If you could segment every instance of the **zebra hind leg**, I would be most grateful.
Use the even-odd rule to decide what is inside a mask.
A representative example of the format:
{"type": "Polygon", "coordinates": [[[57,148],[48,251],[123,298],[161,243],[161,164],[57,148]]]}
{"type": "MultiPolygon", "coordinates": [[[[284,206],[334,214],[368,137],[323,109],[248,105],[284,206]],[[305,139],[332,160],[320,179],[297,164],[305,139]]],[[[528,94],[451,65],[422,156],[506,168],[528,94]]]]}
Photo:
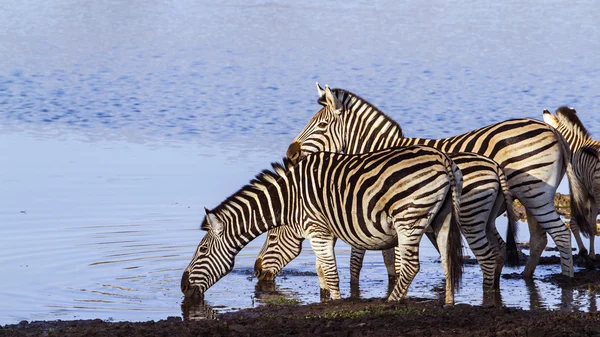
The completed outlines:
{"type": "MultiPolygon", "coordinates": [[[[596,221],[598,214],[598,207],[599,209],[597,202],[596,203],[597,198],[595,198],[592,203],[591,208],[591,217],[590,221],[594,226],[594,234],[597,234],[596,221]]],[[[597,235],[590,235],[590,252],[589,256],[592,261],[596,261],[595,244],[595,236],[597,235]]]]}
{"type": "Polygon", "coordinates": [[[503,240],[496,227],[496,221],[497,215],[502,213],[505,203],[500,193],[499,196],[496,200],[495,204],[487,220],[486,233],[488,240],[492,246],[499,254],[497,255],[494,278],[493,290],[498,291],[500,290],[500,279],[501,273],[506,261],[507,251],[507,246],[505,241],[503,240]]]}
{"type": "MultiPolygon", "coordinates": [[[[396,301],[401,299],[405,296],[412,281],[420,269],[419,258],[419,244],[426,227],[429,223],[429,219],[421,219],[411,224],[405,223],[401,224],[401,220],[397,220],[396,228],[398,235],[398,253],[395,257],[396,261],[399,265],[397,279],[393,289],[388,297],[388,301],[396,301]]],[[[400,219],[405,218],[402,215],[400,219]]]]}
{"type": "Polygon", "coordinates": [[[359,283],[360,273],[362,268],[364,256],[365,254],[365,250],[352,247],[351,249],[350,264],[350,281],[351,285],[358,285],[359,283]]]}
{"type": "Polygon", "coordinates": [[[352,247],[351,249],[350,266],[350,289],[352,298],[360,298],[360,290],[359,286],[360,272],[362,268],[364,256],[366,251],[365,250],[352,247]]]}

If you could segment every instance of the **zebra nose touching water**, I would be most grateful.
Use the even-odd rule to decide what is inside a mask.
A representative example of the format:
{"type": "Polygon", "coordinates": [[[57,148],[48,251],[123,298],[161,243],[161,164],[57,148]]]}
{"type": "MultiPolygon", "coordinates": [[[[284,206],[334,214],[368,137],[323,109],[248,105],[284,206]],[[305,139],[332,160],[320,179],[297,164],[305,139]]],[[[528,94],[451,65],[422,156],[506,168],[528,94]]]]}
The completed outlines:
{"type": "Polygon", "coordinates": [[[252,181],[212,210],[208,210],[200,228],[206,232],[182,277],[181,287],[186,296],[200,296],[233,268],[235,255],[249,242],[266,231],[283,226],[301,226],[315,253],[318,273],[322,275],[327,288],[334,299],[341,299],[334,247],[337,238],[356,248],[382,250],[397,246],[398,279],[388,299],[397,300],[405,296],[409,286],[419,269],[419,243],[423,234],[430,228],[434,231],[441,255],[446,283],[446,304],[454,304],[454,292],[460,283],[463,260],[459,218],[462,175],[452,160],[438,150],[423,146],[404,147],[357,155],[350,155],[322,152],[307,156],[294,166],[273,165],[273,170],[263,171],[252,181]]]}

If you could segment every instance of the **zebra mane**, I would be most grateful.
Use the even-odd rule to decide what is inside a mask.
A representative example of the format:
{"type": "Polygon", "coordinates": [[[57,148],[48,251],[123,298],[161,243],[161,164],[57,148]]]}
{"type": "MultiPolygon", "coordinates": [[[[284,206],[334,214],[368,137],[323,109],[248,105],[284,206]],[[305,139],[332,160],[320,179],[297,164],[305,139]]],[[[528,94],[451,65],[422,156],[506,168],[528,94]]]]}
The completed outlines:
{"type": "Polygon", "coordinates": [[[587,139],[591,138],[590,134],[578,117],[575,109],[564,106],[561,106],[556,110],[555,115],[556,117],[563,126],[572,131],[577,133],[587,139]]]}
{"type": "MultiPolygon", "coordinates": [[[[286,175],[289,170],[294,166],[287,158],[283,158],[282,163],[276,162],[271,163],[272,169],[266,169],[257,174],[249,183],[245,185],[239,190],[228,197],[216,207],[210,211],[211,213],[220,214],[232,200],[236,200],[240,195],[253,194],[259,191],[264,190],[286,175]]],[[[201,224],[200,229],[205,230],[208,228],[206,220],[201,224]]]]}
{"type": "MultiPolygon", "coordinates": [[[[351,92],[345,89],[339,88],[330,89],[347,108],[350,99],[355,99],[351,103],[352,107],[360,106],[363,104],[365,104],[372,108],[374,111],[383,116],[393,125],[399,129],[400,133],[400,137],[404,137],[404,135],[401,126],[395,120],[391,118],[374,105],[358,95],[351,92]]],[[[318,98],[318,103],[321,105],[326,105],[325,96],[318,98]]],[[[353,112],[355,112],[355,109],[349,109],[353,112]]]]}

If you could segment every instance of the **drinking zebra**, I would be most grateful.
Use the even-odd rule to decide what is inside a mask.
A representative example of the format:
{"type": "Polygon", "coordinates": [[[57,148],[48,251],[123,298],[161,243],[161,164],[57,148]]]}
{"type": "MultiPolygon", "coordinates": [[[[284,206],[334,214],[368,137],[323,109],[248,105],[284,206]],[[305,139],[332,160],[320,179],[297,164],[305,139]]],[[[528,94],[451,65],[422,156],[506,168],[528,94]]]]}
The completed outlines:
{"type": "Polygon", "coordinates": [[[424,232],[431,227],[437,234],[446,280],[446,304],[454,303],[454,290],[458,287],[462,273],[462,248],[458,216],[460,209],[459,201],[462,177],[455,164],[442,152],[431,147],[415,146],[404,148],[396,148],[360,155],[350,155],[322,152],[307,157],[291,169],[274,163],[272,171],[263,171],[249,184],[228,198],[213,210],[207,210],[201,227],[206,233],[182,277],[181,290],[188,298],[199,296],[233,268],[235,255],[250,241],[269,229],[292,224],[301,224],[316,255],[318,271],[323,274],[332,298],[341,298],[334,249],[337,237],[355,248],[380,250],[398,246],[401,254],[399,277],[389,299],[394,300],[402,298],[419,269],[419,242],[424,232]]]}
{"type": "MultiPolygon", "coordinates": [[[[506,245],[496,230],[495,223],[496,216],[502,208],[503,204],[508,205],[507,210],[509,222],[508,238],[509,244],[509,252],[508,261],[510,265],[516,265],[518,261],[516,242],[516,218],[512,205],[513,200],[508,188],[506,178],[503,171],[494,161],[476,154],[468,153],[448,154],[461,171],[464,179],[461,200],[461,212],[459,216],[461,224],[461,229],[480,265],[483,275],[483,290],[498,289],[501,271],[504,265],[506,253],[506,245]]],[[[299,224],[271,229],[264,244],[258,255],[255,265],[255,274],[260,281],[266,281],[273,280],[275,276],[283,267],[300,254],[303,242],[306,235],[299,224]]],[[[352,248],[350,263],[351,285],[358,285],[359,277],[365,250],[352,248]]],[[[395,282],[397,266],[395,266],[394,249],[383,251],[384,261],[387,269],[390,282],[395,282]]],[[[326,290],[324,281],[321,277],[320,282],[322,290],[326,290]]],[[[435,238],[431,238],[432,242],[435,247],[435,238]]]]}
{"type": "Polygon", "coordinates": [[[600,199],[600,158],[598,154],[600,150],[600,142],[593,139],[578,117],[575,109],[563,106],[557,109],[554,116],[547,110],[542,111],[544,121],[558,130],[568,143],[573,155],[571,161],[575,179],[572,179],[570,186],[571,192],[571,227],[579,248],[579,255],[588,256],[587,250],[584,245],[580,235],[580,226],[591,228],[593,233],[583,233],[589,235],[590,241],[589,257],[595,260],[595,249],[594,244],[596,228],[596,220],[598,213],[598,203],[600,199]],[[578,193],[573,193],[575,189],[578,193]]]}
{"type": "MultiPolygon", "coordinates": [[[[400,125],[388,117],[378,109],[358,96],[348,91],[341,89],[332,90],[333,101],[329,102],[325,90],[320,89],[319,103],[325,106],[311,120],[290,146],[287,154],[290,159],[299,158],[309,153],[322,150],[338,151],[346,153],[363,153],[392,146],[405,146],[419,144],[435,147],[446,153],[463,152],[473,152],[489,158],[498,163],[506,173],[509,187],[513,196],[521,201],[526,210],[530,234],[530,255],[523,273],[523,277],[532,277],[542,252],[547,244],[546,233],[550,234],[560,253],[562,274],[573,277],[573,263],[571,247],[571,234],[555,210],[553,201],[557,186],[566,172],[570,176],[572,172],[565,170],[571,158],[568,145],[559,132],[542,121],[526,118],[509,120],[484,127],[451,138],[437,139],[404,138],[400,125]]],[[[581,230],[586,233],[592,233],[590,228],[582,226],[581,230]]]]}

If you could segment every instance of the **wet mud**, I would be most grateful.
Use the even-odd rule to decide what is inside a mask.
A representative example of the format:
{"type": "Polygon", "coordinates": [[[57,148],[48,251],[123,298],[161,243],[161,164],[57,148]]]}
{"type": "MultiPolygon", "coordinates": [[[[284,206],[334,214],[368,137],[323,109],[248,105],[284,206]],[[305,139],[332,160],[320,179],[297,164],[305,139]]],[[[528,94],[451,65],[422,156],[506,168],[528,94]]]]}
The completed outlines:
{"type": "Polygon", "coordinates": [[[185,321],[177,316],[155,322],[118,322],[114,323],[94,320],[35,322],[4,326],[0,331],[0,336],[214,336],[282,336],[286,335],[311,336],[435,336],[443,335],[456,336],[589,336],[600,335],[600,314],[541,310],[526,310],[503,307],[485,307],[462,304],[444,309],[442,301],[411,298],[393,304],[380,299],[361,300],[357,299],[348,299],[308,305],[286,304],[272,304],[250,309],[216,315],[216,320],[185,321]]]}

